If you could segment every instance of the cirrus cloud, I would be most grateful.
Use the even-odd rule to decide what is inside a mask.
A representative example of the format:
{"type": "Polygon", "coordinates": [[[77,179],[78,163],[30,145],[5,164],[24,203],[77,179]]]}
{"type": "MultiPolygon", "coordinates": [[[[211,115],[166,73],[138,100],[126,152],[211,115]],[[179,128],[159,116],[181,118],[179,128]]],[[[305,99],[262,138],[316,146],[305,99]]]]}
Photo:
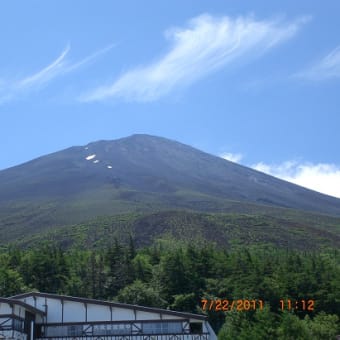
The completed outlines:
{"type": "Polygon", "coordinates": [[[282,42],[293,37],[309,18],[305,17],[290,22],[279,20],[257,20],[252,17],[241,17],[233,18],[225,16],[219,17],[204,14],[190,20],[186,27],[169,29],[165,33],[166,38],[170,41],[171,46],[168,52],[157,61],[148,65],[135,68],[124,73],[110,85],[102,86],[82,95],[79,99],[86,102],[106,100],[112,98],[122,98],[129,101],[137,101],[141,102],[154,101],[179,87],[186,86],[201,78],[238,60],[245,58],[249,59],[262,54],[282,42]]]}
{"type": "Polygon", "coordinates": [[[114,45],[110,45],[92,54],[77,62],[72,63],[66,59],[71,49],[70,45],[68,44],[57,58],[47,66],[36,72],[22,79],[12,79],[8,80],[4,79],[0,79],[0,104],[10,101],[20,96],[39,90],[56,78],[75,71],[83,66],[92,62],[98,58],[101,55],[109,51],[114,45]]]}
{"type": "Polygon", "coordinates": [[[324,57],[309,68],[301,72],[296,74],[295,77],[299,78],[303,78],[309,80],[315,80],[313,81],[324,80],[334,78],[340,78],[340,46],[338,46],[324,57]]]}

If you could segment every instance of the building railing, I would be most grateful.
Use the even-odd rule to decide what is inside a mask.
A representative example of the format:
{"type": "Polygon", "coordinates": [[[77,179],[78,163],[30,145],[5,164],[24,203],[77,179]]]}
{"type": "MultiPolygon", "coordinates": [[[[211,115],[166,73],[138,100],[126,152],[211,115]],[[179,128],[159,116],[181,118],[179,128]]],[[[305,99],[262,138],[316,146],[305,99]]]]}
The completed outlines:
{"type": "Polygon", "coordinates": [[[205,333],[203,333],[203,325],[200,324],[198,329],[196,324],[191,324],[186,321],[170,320],[164,321],[146,320],[144,321],[107,322],[64,324],[56,324],[36,325],[36,331],[37,337],[46,339],[51,338],[85,338],[83,339],[101,337],[109,338],[122,337],[128,339],[135,339],[136,336],[145,336],[147,340],[151,336],[163,336],[168,335],[168,339],[170,337],[181,339],[185,336],[190,335],[190,339],[198,340],[205,339],[205,333]]]}
{"type": "Polygon", "coordinates": [[[69,339],[76,340],[209,340],[209,335],[207,332],[202,334],[154,334],[132,335],[117,335],[111,336],[113,335],[101,336],[79,336],[73,337],[75,336],[61,337],[40,337],[35,340],[71,340],[69,339]]]}
{"type": "MultiPolygon", "coordinates": [[[[20,333],[25,333],[25,320],[20,318],[16,316],[12,316],[8,317],[0,317],[0,332],[7,331],[16,331],[20,333]]],[[[1,340],[1,336],[0,338],[1,340]]]]}
{"type": "MultiPolygon", "coordinates": [[[[208,332],[203,332],[203,329],[197,330],[195,327],[195,331],[190,327],[191,323],[174,320],[160,321],[148,320],[150,321],[109,322],[65,324],[48,324],[42,325],[36,324],[34,328],[34,340],[127,340],[209,340],[210,336],[208,332]]],[[[5,338],[8,340],[9,332],[16,332],[15,339],[20,339],[25,340],[27,336],[25,329],[26,322],[22,319],[13,317],[7,317],[0,326],[0,330],[7,333],[5,338]]]]}

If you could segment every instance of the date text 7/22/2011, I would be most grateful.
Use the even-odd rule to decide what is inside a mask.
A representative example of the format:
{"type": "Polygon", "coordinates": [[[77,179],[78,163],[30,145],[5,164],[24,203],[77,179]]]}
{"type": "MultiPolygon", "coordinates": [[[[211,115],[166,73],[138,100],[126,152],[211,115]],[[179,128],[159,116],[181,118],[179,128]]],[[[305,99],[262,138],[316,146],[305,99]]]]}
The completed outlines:
{"type": "MultiPolygon", "coordinates": [[[[263,300],[257,299],[239,299],[235,300],[221,299],[202,299],[201,302],[203,311],[242,311],[259,310],[263,310],[265,304],[263,300]]],[[[294,310],[313,311],[314,309],[315,300],[310,299],[308,300],[304,300],[280,299],[278,308],[282,310],[294,310]]]]}

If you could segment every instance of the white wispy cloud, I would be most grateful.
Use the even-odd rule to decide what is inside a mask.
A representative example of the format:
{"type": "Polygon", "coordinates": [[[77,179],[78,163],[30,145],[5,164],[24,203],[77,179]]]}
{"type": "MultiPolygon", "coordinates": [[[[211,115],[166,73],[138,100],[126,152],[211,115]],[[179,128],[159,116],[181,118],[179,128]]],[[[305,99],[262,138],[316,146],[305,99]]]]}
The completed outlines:
{"type": "Polygon", "coordinates": [[[300,163],[293,161],[289,161],[279,164],[266,164],[262,162],[255,164],[251,167],[257,170],[296,184],[322,193],[340,198],[340,167],[333,164],[321,163],[316,164],[304,163],[300,163]]]}
{"type": "Polygon", "coordinates": [[[313,80],[315,81],[328,79],[333,78],[340,78],[340,46],[338,46],[323,58],[310,67],[305,70],[294,75],[295,77],[302,78],[309,80],[313,80]]]}
{"type": "Polygon", "coordinates": [[[227,160],[237,163],[243,158],[243,155],[239,153],[234,154],[232,153],[223,153],[219,155],[221,156],[220,157],[226,160],[227,160]]]}
{"type": "Polygon", "coordinates": [[[85,65],[90,64],[90,63],[95,61],[97,58],[111,50],[112,48],[116,46],[116,44],[111,44],[101,49],[86,57],[79,61],[72,64],[66,64],[65,68],[65,72],[68,73],[76,70],[80,68],[85,65]]]}
{"type": "Polygon", "coordinates": [[[123,74],[112,84],[97,88],[81,96],[80,101],[96,101],[116,97],[120,97],[126,100],[141,101],[153,101],[179,87],[188,85],[200,78],[240,59],[253,57],[261,54],[295,35],[303,23],[310,19],[306,17],[290,22],[279,20],[268,20],[260,21],[250,17],[240,17],[236,18],[226,17],[216,17],[205,14],[190,20],[186,27],[169,29],[165,33],[166,38],[171,42],[171,47],[167,53],[155,62],[148,65],[135,68],[123,74]]]}
{"type": "Polygon", "coordinates": [[[0,104],[12,100],[18,96],[29,93],[29,92],[38,90],[49,83],[56,78],[78,70],[81,67],[94,61],[101,55],[109,51],[114,45],[110,45],[92,54],[77,62],[72,63],[66,59],[71,49],[70,45],[68,44],[57,58],[47,66],[36,72],[22,79],[10,80],[1,79],[0,84],[0,104]]]}
{"type": "Polygon", "coordinates": [[[34,86],[39,86],[46,83],[60,74],[65,72],[65,58],[70,50],[70,45],[67,45],[66,47],[59,57],[49,65],[36,73],[21,80],[17,81],[14,85],[17,89],[28,88],[34,86]]]}

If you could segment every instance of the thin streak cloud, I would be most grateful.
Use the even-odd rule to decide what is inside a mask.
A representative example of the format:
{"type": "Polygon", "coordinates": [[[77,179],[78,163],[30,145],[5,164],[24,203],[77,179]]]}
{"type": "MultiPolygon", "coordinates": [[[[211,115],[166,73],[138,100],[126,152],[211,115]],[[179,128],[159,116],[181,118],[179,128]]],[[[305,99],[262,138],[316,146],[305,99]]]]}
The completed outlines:
{"type": "Polygon", "coordinates": [[[215,17],[207,14],[191,19],[186,27],[169,29],[164,33],[171,46],[169,51],[156,62],[148,65],[135,68],[121,75],[113,84],[96,88],[80,96],[80,101],[99,101],[117,97],[130,101],[154,101],[180,87],[187,86],[201,78],[222,68],[244,59],[251,59],[264,53],[280,43],[292,38],[309,18],[305,17],[291,22],[285,22],[281,20],[258,21],[251,17],[240,17],[236,18],[226,17],[215,17]]]}
{"type": "Polygon", "coordinates": [[[64,73],[64,68],[65,64],[64,60],[66,56],[70,50],[70,45],[67,46],[58,58],[49,65],[40,71],[20,81],[14,86],[19,89],[27,87],[35,86],[43,84],[62,73],[64,73]]]}
{"type": "Polygon", "coordinates": [[[316,81],[324,80],[334,78],[340,78],[340,46],[338,46],[323,58],[309,68],[301,72],[296,74],[295,77],[309,80],[316,81]]]}
{"type": "Polygon", "coordinates": [[[57,58],[47,66],[35,73],[22,79],[16,80],[0,80],[0,104],[13,100],[16,98],[34,91],[40,90],[42,87],[47,85],[55,79],[61,76],[74,72],[80,68],[94,61],[102,55],[106,53],[116,45],[112,44],[90,55],[75,63],[70,63],[67,59],[69,53],[71,49],[70,45],[68,44],[57,58]]]}
{"type": "Polygon", "coordinates": [[[65,69],[65,73],[68,73],[76,70],[80,68],[85,65],[87,65],[94,61],[102,55],[108,52],[114,47],[116,46],[116,44],[112,44],[105,47],[86,57],[78,62],[75,63],[70,65],[66,64],[65,69]]]}

